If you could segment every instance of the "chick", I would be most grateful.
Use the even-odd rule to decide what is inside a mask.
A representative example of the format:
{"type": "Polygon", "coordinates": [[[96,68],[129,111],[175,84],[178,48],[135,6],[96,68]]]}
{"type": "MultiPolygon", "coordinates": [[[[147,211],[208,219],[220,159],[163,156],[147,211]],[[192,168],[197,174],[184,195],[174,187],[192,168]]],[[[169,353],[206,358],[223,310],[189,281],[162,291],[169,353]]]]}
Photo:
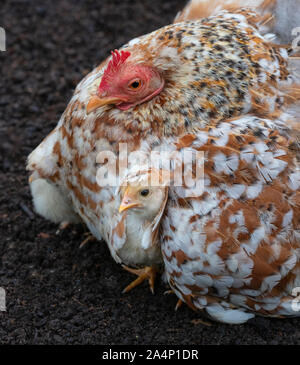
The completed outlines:
{"type": "Polygon", "coordinates": [[[29,182],[31,191],[33,197],[33,201],[34,207],[36,212],[47,219],[55,223],[60,223],[62,228],[63,227],[70,223],[79,223],[82,221],[79,217],[74,211],[72,207],[68,197],[64,194],[56,187],[45,179],[37,178],[38,179],[30,178],[29,182]]]}
{"type": "Polygon", "coordinates": [[[141,269],[133,269],[123,265],[124,268],[130,272],[139,275],[137,279],[124,289],[125,293],[148,278],[151,291],[154,292],[154,282],[157,271],[157,267],[162,261],[160,246],[157,239],[158,233],[159,223],[162,217],[168,197],[168,189],[166,185],[151,186],[149,179],[150,175],[155,171],[150,172],[138,174],[137,179],[129,179],[126,186],[121,187],[120,191],[122,200],[119,209],[119,213],[126,214],[126,242],[118,252],[118,255],[126,265],[135,266],[141,266],[141,269]]]}

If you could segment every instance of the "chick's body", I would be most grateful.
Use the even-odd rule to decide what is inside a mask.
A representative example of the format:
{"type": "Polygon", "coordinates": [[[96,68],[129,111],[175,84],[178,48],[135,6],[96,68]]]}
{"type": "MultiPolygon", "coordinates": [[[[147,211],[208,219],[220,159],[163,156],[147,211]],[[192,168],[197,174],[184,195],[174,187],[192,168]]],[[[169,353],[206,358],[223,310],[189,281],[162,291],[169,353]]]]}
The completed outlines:
{"type": "Polygon", "coordinates": [[[141,243],[145,232],[145,219],[136,214],[132,214],[132,212],[128,212],[126,219],[126,241],[123,247],[118,251],[118,255],[124,264],[130,266],[137,267],[150,266],[154,264],[158,265],[162,263],[162,259],[160,247],[158,242],[154,242],[152,246],[146,249],[142,247],[141,243]]]}

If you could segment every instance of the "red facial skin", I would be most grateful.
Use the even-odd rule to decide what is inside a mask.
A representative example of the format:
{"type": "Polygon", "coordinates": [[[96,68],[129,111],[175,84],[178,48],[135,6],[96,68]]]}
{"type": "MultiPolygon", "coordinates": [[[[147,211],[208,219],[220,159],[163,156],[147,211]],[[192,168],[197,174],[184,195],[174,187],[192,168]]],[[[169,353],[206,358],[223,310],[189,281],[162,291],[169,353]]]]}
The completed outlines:
{"type": "Polygon", "coordinates": [[[121,57],[125,59],[114,66],[113,61],[108,67],[103,76],[102,81],[99,87],[97,94],[100,99],[109,97],[118,99],[114,103],[118,109],[125,111],[135,106],[151,99],[160,93],[164,86],[164,80],[157,70],[147,65],[131,63],[127,58],[128,58],[130,54],[128,51],[125,55],[121,53],[121,57]]]}

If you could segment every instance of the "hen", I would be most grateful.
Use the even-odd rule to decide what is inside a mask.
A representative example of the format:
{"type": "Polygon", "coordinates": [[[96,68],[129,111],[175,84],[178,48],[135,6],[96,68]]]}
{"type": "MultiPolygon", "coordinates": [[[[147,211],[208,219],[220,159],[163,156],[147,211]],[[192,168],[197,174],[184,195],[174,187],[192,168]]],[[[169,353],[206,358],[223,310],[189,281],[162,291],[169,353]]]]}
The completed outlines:
{"type": "MultiPolygon", "coordinates": [[[[258,13],[248,9],[241,10],[237,1],[226,1],[226,7],[230,4],[230,11],[221,11],[222,5],[215,8],[207,7],[216,15],[199,20],[190,21],[188,9],[196,4],[200,9],[207,5],[206,1],[193,1],[177,20],[184,20],[133,40],[106,60],[79,83],[69,104],[56,127],[29,156],[27,168],[32,172],[30,183],[36,210],[45,217],[57,221],[64,220],[75,221],[80,217],[97,239],[104,238],[114,259],[118,262],[124,262],[122,248],[126,241],[126,230],[122,223],[124,216],[117,211],[119,203],[115,193],[115,186],[103,186],[97,177],[98,169],[104,161],[98,157],[109,152],[115,156],[115,162],[121,163],[125,160],[120,145],[125,143],[128,153],[144,148],[153,148],[161,143],[169,136],[181,136],[218,126],[221,121],[247,113],[251,113],[273,119],[280,116],[298,96],[298,88],[294,87],[286,48],[274,45],[267,34],[273,17],[267,11],[273,7],[273,1],[256,1],[258,13]],[[61,203],[53,204],[54,200],[61,203]]],[[[126,254],[126,260],[133,266],[137,266],[136,250],[129,250],[126,254]]],[[[217,178],[224,176],[221,170],[216,172],[217,178]]],[[[197,17],[211,15],[200,11],[197,17]]],[[[215,147],[212,142],[210,147],[213,152],[215,147]]],[[[227,136],[222,141],[226,146],[227,136]]]]}

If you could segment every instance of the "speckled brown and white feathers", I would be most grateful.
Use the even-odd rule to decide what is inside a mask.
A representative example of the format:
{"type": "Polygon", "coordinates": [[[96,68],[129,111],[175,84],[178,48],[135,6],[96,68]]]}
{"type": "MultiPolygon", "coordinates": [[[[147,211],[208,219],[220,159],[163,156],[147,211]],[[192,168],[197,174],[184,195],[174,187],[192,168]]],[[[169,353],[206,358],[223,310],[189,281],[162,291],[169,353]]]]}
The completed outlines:
{"type": "MultiPolygon", "coordinates": [[[[72,208],[87,225],[92,233],[99,239],[104,238],[114,258],[119,262],[113,231],[119,223],[115,213],[118,208],[114,187],[100,187],[95,180],[100,163],[97,157],[101,151],[112,151],[118,161],[119,143],[127,143],[128,153],[146,147],[152,149],[169,138],[191,134],[217,129],[221,122],[249,113],[259,118],[274,120],[282,119],[286,123],[294,122],[297,117],[297,108],[295,102],[300,94],[296,84],[297,76],[290,70],[288,52],[285,46],[280,47],[272,43],[268,34],[262,34],[257,25],[261,24],[262,16],[256,14],[251,10],[243,9],[231,13],[225,11],[204,19],[173,24],[133,40],[122,48],[132,53],[129,58],[132,62],[145,64],[156,68],[165,80],[165,86],[161,93],[152,99],[127,111],[122,111],[112,106],[104,106],[87,115],[86,108],[91,97],[96,93],[110,58],[106,60],[79,83],[73,97],[55,129],[29,156],[28,169],[34,172],[35,178],[45,179],[54,186],[70,200],[72,208]]],[[[215,173],[217,179],[221,179],[225,172],[221,169],[215,173]]],[[[213,153],[215,147],[213,143],[207,145],[208,151],[213,153]]],[[[243,143],[248,146],[247,138],[243,143]]],[[[220,160],[221,165],[225,162],[220,160]]]]}
{"type": "Polygon", "coordinates": [[[214,15],[215,15],[222,10],[226,10],[233,12],[241,8],[251,8],[265,18],[260,24],[260,29],[263,31],[267,29],[273,33],[275,33],[279,42],[288,43],[292,41],[293,37],[292,33],[293,29],[299,27],[299,0],[190,0],[184,9],[178,13],[174,21],[175,22],[179,22],[199,19],[214,15]]]}
{"type": "Polygon", "coordinates": [[[184,157],[185,150],[204,153],[204,193],[197,195],[189,195],[189,191],[183,186],[170,186],[168,192],[169,198],[163,213],[159,230],[166,277],[170,285],[179,298],[195,310],[205,310],[213,320],[234,324],[245,322],[256,314],[265,316],[278,317],[299,316],[300,312],[293,309],[293,291],[300,286],[300,165],[293,148],[294,140],[283,120],[262,119],[252,115],[248,115],[221,122],[214,127],[208,127],[197,133],[184,135],[180,138],[172,137],[166,139],[161,145],[154,147],[154,151],[174,150],[184,157]]]}
{"type": "Polygon", "coordinates": [[[204,192],[200,197],[180,198],[174,187],[163,221],[163,236],[161,240],[166,273],[170,284],[180,299],[196,310],[204,308],[213,319],[228,323],[241,323],[253,317],[253,313],[273,317],[300,316],[299,312],[294,311],[292,305],[294,298],[292,290],[300,286],[300,207],[300,165],[290,147],[292,142],[277,123],[252,116],[246,116],[221,123],[214,128],[209,127],[193,138],[189,147],[204,152],[205,159],[204,174],[204,192]]]}
{"type": "Polygon", "coordinates": [[[217,0],[190,0],[182,11],[179,12],[175,18],[174,23],[180,22],[200,19],[215,15],[219,13],[220,11],[225,10],[232,12],[235,12],[242,8],[254,9],[258,12],[265,13],[267,9],[269,11],[274,10],[276,0],[223,0],[225,1],[217,0]]]}

